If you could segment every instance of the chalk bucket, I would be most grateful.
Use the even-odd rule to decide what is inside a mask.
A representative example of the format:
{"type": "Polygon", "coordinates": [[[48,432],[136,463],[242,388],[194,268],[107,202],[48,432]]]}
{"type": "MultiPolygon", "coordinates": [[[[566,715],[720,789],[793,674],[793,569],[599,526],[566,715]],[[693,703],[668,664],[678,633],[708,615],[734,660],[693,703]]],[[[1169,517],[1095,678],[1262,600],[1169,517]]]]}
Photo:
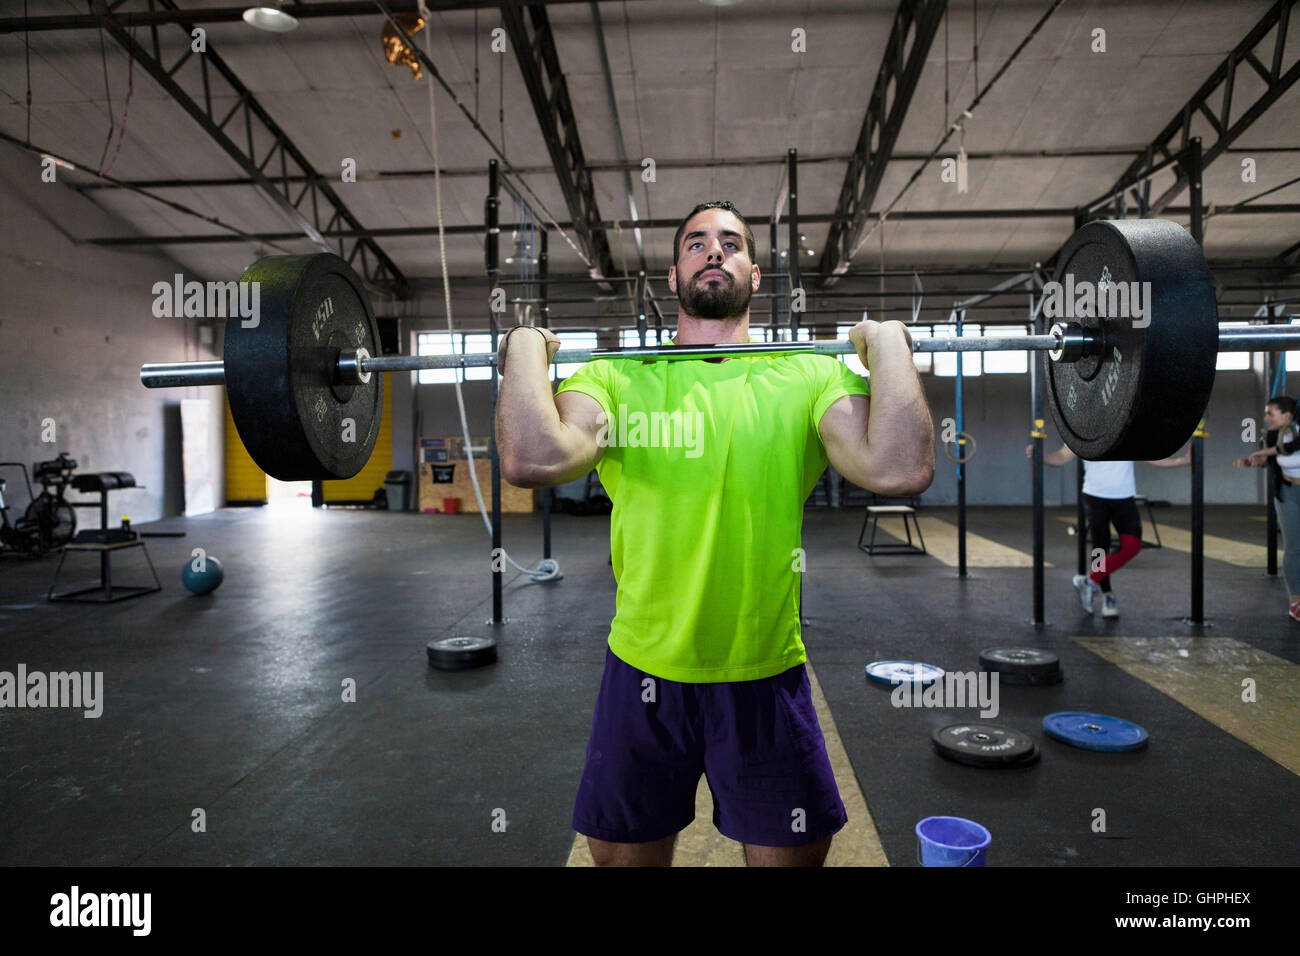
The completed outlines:
{"type": "Polygon", "coordinates": [[[975,822],[961,818],[945,816],[923,818],[914,828],[919,841],[918,860],[924,867],[985,867],[986,848],[991,844],[991,835],[987,829],[975,822]]]}
{"type": "Polygon", "coordinates": [[[446,514],[457,514],[460,510],[461,499],[458,497],[449,497],[443,499],[443,512],[446,514]]]}

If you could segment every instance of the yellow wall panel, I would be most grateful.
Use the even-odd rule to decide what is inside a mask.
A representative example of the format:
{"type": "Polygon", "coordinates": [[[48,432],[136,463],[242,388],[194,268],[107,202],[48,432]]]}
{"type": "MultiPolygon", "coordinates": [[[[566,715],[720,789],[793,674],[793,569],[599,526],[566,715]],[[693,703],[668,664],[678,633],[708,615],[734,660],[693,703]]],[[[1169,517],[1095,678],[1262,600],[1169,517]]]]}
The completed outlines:
{"type": "Polygon", "coordinates": [[[225,455],[226,499],[227,503],[264,503],[267,497],[266,475],[254,462],[246,450],[235,426],[228,402],[224,402],[225,408],[225,455]]]}
{"type": "Polygon", "coordinates": [[[322,482],[324,502],[357,501],[371,501],[376,490],[384,486],[384,479],[388,472],[393,469],[391,400],[392,392],[387,372],[385,376],[382,416],[377,440],[369,460],[358,474],[349,479],[322,482]]]}

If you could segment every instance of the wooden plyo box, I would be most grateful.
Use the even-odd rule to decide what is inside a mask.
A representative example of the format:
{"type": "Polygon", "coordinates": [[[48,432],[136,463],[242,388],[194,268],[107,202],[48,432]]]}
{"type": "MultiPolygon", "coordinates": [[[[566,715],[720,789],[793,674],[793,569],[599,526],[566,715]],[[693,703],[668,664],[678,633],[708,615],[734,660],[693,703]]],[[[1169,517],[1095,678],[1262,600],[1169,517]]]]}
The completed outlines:
{"type": "MultiPolygon", "coordinates": [[[[463,439],[459,436],[438,438],[420,438],[418,450],[418,507],[421,512],[442,511],[444,498],[460,498],[460,512],[477,513],[478,507],[469,473],[469,462],[463,450],[463,439]]],[[[487,437],[473,437],[474,464],[485,506],[491,508],[491,466],[487,437]]],[[[502,512],[528,513],[535,509],[534,490],[515,487],[502,480],[502,512]]]]}

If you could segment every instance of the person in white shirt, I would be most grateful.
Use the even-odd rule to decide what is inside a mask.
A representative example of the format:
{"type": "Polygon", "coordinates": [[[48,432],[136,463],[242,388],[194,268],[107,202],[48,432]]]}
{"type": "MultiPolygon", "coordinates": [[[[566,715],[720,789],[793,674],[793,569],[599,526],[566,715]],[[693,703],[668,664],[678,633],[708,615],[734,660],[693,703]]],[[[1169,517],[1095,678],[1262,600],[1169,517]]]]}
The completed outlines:
{"type": "MultiPolygon", "coordinates": [[[[1141,520],[1134,497],[1136,493],[1133,461],[1085,461],[1083,494],[1089,534],[1093,548],[1103,552],[1096,569],[1087,575],[1074,575],[1072,582],[1079,595],[1081,606],[1086,613],[1093,614],[1097,595],[1103,593],[1102,614],[1106,619],[1119,617],[1117,599],[1112,591],[1111,575],[1135,556],[1141,550],[1141,520]],[[1120,547],[1117,553],[1110,553],[1112,523],[1119,533],[1120,547]]],[[[1044,463],[1053,466],[1063,466],[1078,457],[1066,445],[1044,457],[1044,463]]],[[[1147,463],[1158,467],[1178,467],[1190,464],[1190,452],[1185,454],[1147,463]]],[[[1033,458],[1033,444],[1026,449],[1027,458],[1033,458]]]]}
{"type": "Polygon", "coordinates": [[[1235,467],[1272,467],[1277,480],[1274,504],[1283,538],[1283,575],[1288,589],[1289,617],[1300,622],[1300,486],[1300,443],[1295,416],[1297,403],[1292,397],[1282,395],[1271,398],[1265,408],[1264,421],[1268,431],[1265,438],[1266,447],[1234,462],[1235,467]]]}

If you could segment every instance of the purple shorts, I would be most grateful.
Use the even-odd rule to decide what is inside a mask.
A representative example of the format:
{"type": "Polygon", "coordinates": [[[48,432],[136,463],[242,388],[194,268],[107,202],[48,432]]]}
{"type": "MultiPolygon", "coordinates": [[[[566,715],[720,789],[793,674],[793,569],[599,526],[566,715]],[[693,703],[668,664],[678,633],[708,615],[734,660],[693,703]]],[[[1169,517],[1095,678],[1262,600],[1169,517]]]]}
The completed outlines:
{"type": "Polygon", "coordinates": [[[658,678],[631,667],[608,650],[573,819],[576,832],[608,842],[649,842],[680,832],[695,819],[695,797],[701,773],[705,773],[714,802],[713,825],[732,840],[759,846],[787,847],[819,842],[835,834],[847,821],[814,707],[807,672],[802,664],[767,679],[722,683],[680,683],[658,678]]]}

